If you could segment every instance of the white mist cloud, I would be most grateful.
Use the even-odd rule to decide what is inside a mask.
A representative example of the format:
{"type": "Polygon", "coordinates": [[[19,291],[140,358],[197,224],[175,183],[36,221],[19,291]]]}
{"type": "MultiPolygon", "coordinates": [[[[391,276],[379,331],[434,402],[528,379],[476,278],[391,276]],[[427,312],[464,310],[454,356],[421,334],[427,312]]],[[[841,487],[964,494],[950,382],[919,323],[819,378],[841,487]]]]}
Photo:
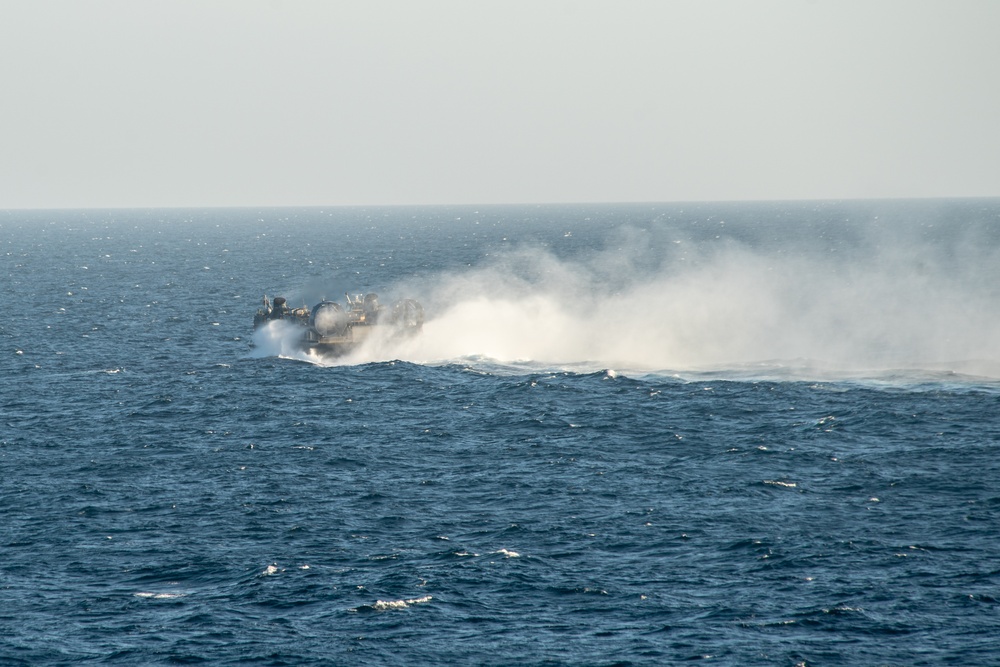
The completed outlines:
{"type": "MultiPolygon", "coordinates": [[[[653,272],[608,280],[608,266],[629,266],[629,254],[646,252],[640,248],[608,250],[581,261],[564,261],[537,249],[520,250],[491,266],[439,277],[427,289],[430,316],[421,336],[393,350],[402,358],[417,361],[439,361],[479,355],[503,362],[527,361],[655,370],[684,370],[729,367],[758,363],[804,365],[844,371],[943,367],[991,375],[1000,357],[1000,320],[995,291],[972,270],[956,270],[962,263],[919,254],[933,248],[889,248],[868,251],[851,261],[840,255],[767,253],[732,243],[715,251],[673,251],[653,272]]],[[[981,252],[974,261],[985,261],[981,252]]]]}

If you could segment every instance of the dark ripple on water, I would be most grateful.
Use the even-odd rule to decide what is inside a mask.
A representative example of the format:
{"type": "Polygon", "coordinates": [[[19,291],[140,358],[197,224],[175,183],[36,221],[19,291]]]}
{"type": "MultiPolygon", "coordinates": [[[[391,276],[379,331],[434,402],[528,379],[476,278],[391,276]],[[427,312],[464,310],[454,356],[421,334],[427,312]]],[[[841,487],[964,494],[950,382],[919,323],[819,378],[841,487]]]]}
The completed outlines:
{"type": "Polygon", "coordinates": [[[857,388],[834,392],[799,383],[695,382],[554,373],[502,377],[398,363],[326,370],[266,359],[198,370],[200,382],[185,390],[185,375],[164,379],[170,393],[115,375],[130,386],[128,405],[110,402],[51,431],[49,420],[14,416],[15,436],[4,439],[4,526],[5,655],[25,663],[81,660],[321,663],[328,659],[369,663],[396,660],[467,662],[513,661],[604,662],[625,654],[634,662],[667,662],[710,655],[726,663],[876,662],[888,656],[915,664],[990,654],[1000,564],[992,550],[1000,498],[988,480],[997,478],[990,429],[966,417],[996,414],[996,394],[965,395],[958,413],[951,393],[899,393],[857,388]]]}
{"type": "Polygon", "coordinates": [[[182,304],[146,308],[146,302],[119,305],[128,324],[115,331],[92,331],[81,312],[67,314],[59,333],[41,342],[29,319],[4,325],[20,354],[6,355],[0,438],[0,592],[0,664],[141,664],[201,662],[224,664],[664,664],[702,660],[714,664],[986,664],[996,660],[1000,571],[996,545],[1000,394],[992,384],[955,380],[862,382],[731,379],[714,372],[675,377],[504,366],[483,359],[436,367],[397,362],[326,368],[275,358],[250,359],[234,332],[246,327],[247,313],[221,314],[228,335],[189,316],[182,304]]]}

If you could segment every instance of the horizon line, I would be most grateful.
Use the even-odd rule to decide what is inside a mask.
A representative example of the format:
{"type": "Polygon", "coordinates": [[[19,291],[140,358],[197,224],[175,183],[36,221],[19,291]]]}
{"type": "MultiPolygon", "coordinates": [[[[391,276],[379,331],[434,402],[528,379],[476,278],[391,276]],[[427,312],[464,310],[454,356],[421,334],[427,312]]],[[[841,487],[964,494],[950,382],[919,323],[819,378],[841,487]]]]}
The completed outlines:
{"type": "Polygon", "coordinates": [[[214,205],[183,204],[179,205],[87,206],[42,206],[0,207],[0,211],[7,213],[57,211],[139,211],[162,210],[221,210],[244,209],[330,209],[401,208],[538,207],[577,206],[634,206],[657,205],[756,204],[903,202],[992,200],[1000,199],[999,195],[884,197],[856,197],[729,199],[630,200],[591,200],[535,202],[433,203],[407,203],[317,204],[248,204],[214,205]]]}

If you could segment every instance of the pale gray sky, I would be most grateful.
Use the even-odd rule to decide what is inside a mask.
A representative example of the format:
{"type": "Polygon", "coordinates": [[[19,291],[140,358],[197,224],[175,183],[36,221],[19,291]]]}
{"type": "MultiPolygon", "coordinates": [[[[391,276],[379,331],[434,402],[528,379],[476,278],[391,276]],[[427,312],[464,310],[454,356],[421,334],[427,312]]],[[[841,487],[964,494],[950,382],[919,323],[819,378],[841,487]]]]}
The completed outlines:
{"type": "Polygon", "coordinates": [[[1000,196],[1000,0],[161,0],[0,0],[0,208],[582,202],[962,196],[1000,196]]]}

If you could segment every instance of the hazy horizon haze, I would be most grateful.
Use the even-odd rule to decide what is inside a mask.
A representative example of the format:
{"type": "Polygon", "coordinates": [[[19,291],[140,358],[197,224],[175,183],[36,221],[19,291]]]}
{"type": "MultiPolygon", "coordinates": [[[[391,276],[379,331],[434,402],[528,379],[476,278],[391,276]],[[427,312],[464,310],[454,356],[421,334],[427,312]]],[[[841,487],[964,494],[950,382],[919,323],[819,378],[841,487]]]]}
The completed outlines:
{"type": "Polygon", "coordinates": [[[6,103],[0,107],[0,208],[288,206],[988,197],[1000,195],[1000,89],[994,83],[1000,56],[1000,4],[985,0],[933,1],[693,2],[392,2],[152,2],[43,0],[39,2],[1,1],[0,52],[8,65],[0,75],[6,103]]]}

